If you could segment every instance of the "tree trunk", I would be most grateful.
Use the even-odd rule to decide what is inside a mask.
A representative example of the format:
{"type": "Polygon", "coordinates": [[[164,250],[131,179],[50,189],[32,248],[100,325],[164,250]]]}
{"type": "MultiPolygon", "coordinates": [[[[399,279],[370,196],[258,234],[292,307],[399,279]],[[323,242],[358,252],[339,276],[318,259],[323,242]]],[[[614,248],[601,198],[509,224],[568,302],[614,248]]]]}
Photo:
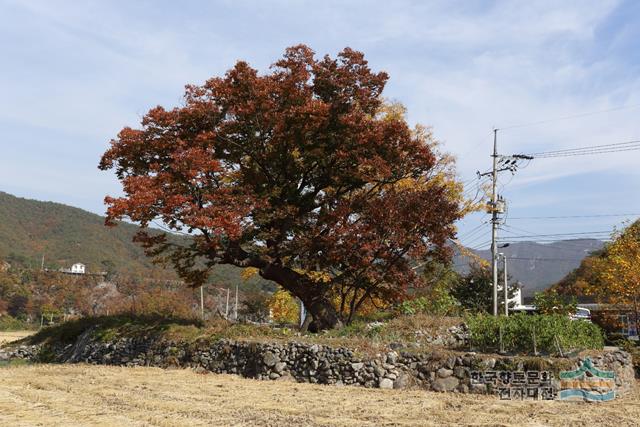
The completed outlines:
{"type": "Polygon", "coordinates": [[[634,319],[636,331],[636,336],[640,336],[639,322],[638,309],[637,294],[634,294],[633,300],[634,306],[634,319]]]}
{"type": "Polygon", "coordinates": [[[334,329],[342,327],[342,322],[339,317],[337,312],[331,303],[331,302],[325,299],[317,299],[305,304],[307,311],[311,313],[313,319],[309,325],[308,330],[311,332],[318,332],[323,330],[334,329]]]}
{"type": "Polygon", "coordinates": [[[308,330],[311,323],[313,319],[313,316],[308,312],[306,312],[306,315],[304,321],[301,326],[300,329],[300,330],[302,333],[306,333],[308,330]]]}
{"type": "Polygon", "coordinates": [[[268,280],[271,280],[277,283],[292,294],[297,297],[303,302],[308,313],[310,313],[313,319],[308,326],[308,330],[312,332],[317,332],[323,330],[338,328],[342,326],[342,322],[336,310],[326,296],[327,286],[310,280],[303,275],[289,268],[276,264],[269,264],[260,269],[260,276],[268,280]]]}

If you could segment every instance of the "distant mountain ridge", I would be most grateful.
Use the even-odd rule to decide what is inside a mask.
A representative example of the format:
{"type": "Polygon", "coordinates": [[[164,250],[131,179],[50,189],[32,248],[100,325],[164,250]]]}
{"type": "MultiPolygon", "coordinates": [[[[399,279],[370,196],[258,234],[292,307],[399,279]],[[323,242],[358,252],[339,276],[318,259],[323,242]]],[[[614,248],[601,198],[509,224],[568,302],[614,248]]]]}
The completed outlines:
{"type": "Polygon", "coordinates": [[[104,227],[104,217],[70,206],[53,202],[45,202],[17,197],[0,191],[0,259],[19,263],[29,267],[40,267],[43,254],[45,267],[55,269],[62,267],[70,267],[73,263],[80,262],[87,265],[87,271],[94,272],[112,269],[123,272],[135,272],[144,274],[161,268],[152,264],[140,247],[132,242],[132,238],[139,229],[136,225],[121,222],[115,227],[104,227]]]}
{"type": "MultiPolygon", "coordinates": [[[[44,254],[44,266],[50,269],[69,268],[73,264],[79,262],[86,264],[88,273],[105,271],[135,275],[139,277],[151,277],[175,280],[177,276],[172,268],[166,268],[152,263],[141,247],[132,241],[133,237],[141,228],[133,224],[120,222],[114,227],[105,227],[105,217],[75,207],[53,202],[46,202],[17,197],[0,191],[0,267],[5,262],[31,268],[39,269],[44,254]]],[[[231,288],[237,285],[245,289],[260,289],[271,290],[275,289],[274,284],[255,275],[246,281],[240,277],[241,268],[229,265],[218,265],[212,271],[210,277],[212,284],[220,288],[231,288]]],[[[171,239],[183,240],[189,237],[172,235],[171,239]]]]}
{"type": "MultiPolygon", "coordinates": [[[[575,269],[579,267],[582,260],[593,252],[603,248],[604,242],[594,239],[574,239],[542,244],[534,242],[522,242],[512,243],[507,247],[499,250],[507,256],[507,263],[508,273],[513,279],[523,284],[523,297],[531,297],[536,292],[546,289],[559,281],[575,269]]],[[[467,271],[471,258],[457,254],[454,260],[456,270],[463,273],[467,271]]],[[[487,260],[492,259],[490,250],[471,251],[481,258],[487,260]]],[[[499,267],[502,268],[502,260],[499,267]]]]}

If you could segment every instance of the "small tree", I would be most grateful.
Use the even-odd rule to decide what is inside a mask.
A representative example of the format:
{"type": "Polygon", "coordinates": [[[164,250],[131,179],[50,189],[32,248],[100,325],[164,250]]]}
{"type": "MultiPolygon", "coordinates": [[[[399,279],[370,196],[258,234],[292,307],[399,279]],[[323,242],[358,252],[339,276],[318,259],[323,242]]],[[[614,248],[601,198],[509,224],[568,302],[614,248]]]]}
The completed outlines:
{"type": "Polygon", "coordinates": [[[7,310],[8,314],[13,317],[23,319],[27,316],[27,311],[29,300],[27,296],[18,294],[19,295],[15,295],[9,300],[7,310]]]}
{"type": "Polygon", "coordinates": [[[263,291],[256,290],[245,293],[239,313],[245,319],[257,322],[263,322],[267,320],[269,316],[269,309],[270,295],[263,291]]]}
{"type": "MultiPolygon", "coordinates": [[[[491,313],[493,310],[493,278],[491,270],[485,265],[478,263],[472,263],[468,274],[462,276],[452,289],[452,294],[460,303],[463,308],[473,312],[486,313],[491,313]]],[[[511,300],[514,296],[518,285],[509,280],[507,292],[507,297],[511,300]]],[[[504,312],[504,299],[502,291],[498,295],[499,314],[504,312]]],[[[504,280],[504,276],[501,270],[498,277],[499,290],[503,286],[504,280]]],[[[515,304],[511,301],[509,307],[511,307],[515,304]]]]}
{"type": "Polygon", "coordinates": [[[278,290],[271,297],[268,304],[272,319],[277,323],[297,323],[299,319],[299,307],[290,293],[285,290],[278,290]]]}
{"type": "Polygon", "coordinates": [[[410,314],[423,313],[435,315],[454,315],[460,310],[460,304],[452,293],[454,287],[461,279],[459,274],[454,270],[451,262],[446,262],[436,259],[430,259],[418,266],[425,284],[423,288],[416,290],[410,298],[405,301],[398,307],[400,312],[406,314],[410,314]]]}
{"type": "Polygon", "coordinates": [[[556,289],[551,288],[543,292],[536,292],[534,296],[534,306],[543,314],[552,314],[567,315],[575,313],[577,308],[577,300],[575,296],[560,295],[556,289]]]}

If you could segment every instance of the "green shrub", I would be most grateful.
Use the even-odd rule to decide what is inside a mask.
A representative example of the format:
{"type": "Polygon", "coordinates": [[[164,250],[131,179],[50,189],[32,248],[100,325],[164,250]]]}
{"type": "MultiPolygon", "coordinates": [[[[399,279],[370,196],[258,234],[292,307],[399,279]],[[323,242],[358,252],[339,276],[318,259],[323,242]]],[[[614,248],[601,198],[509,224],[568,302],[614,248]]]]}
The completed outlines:
{"type": "Polygon", "coordinates": [[[534,349],[534,334],[537,351],[542,353],[558,354],[558,344],[563,352],[577,350],[602,348],[604,344],[604,336],[601,330],[597,325],[583,321],[573,321],[566,316],[558,315],[534,315],[518,314],[507,317],[503,316],[496,317],[483,314],[469,316],[466,320],[470,330],[470,337],[472,346],[483,351],[500,351],[500,333],[502,329],[502,345],[505,352],[532,353],[534,349]]]}
{"type": "Polygon", "coordinates": [[[577,300],[575,296],[570,296],[560,295],[556,289],[549,289],[543,292],[536,292],[534,296],[535,301],[534,304],[542,314],[551,314],[566,315],[575,313],[577,308],[577,300]]]}
{"type": "Polygon", "coordinates": [[[27,339],[30,344],[37,344],[56,343],[69,344],[74,343],[81,334],[90,328],[94,328],[94,336],[104,342],[119,337],[130,337],[147,334],[160,334],[165,333],[172,327],[179,325],[193,325],[201,327],[203,323],[196,319],[189,319],[153,316],[138,316],[121,314],[119,315],[78,318],[56,325],[43,328],[27,339]]]}
{"type": "Polygon", "coordinates": [[[0,331],[15,331],[22,330],[33,329],[33,325],[31,325],[24,321],[13,317],[8,315],[3,315],[5,316],[0,316],[0,331]]]}
{"type": "Polygon", "coordinates": [[[399,312],[404,315],[427,314],[441,316],[449,316],[457,314],[459,310],[459,304],[457,300],[447,292],[442,291],[438,291],[429,296],[422,296],[402,302],[398,307],[399,312]]]}

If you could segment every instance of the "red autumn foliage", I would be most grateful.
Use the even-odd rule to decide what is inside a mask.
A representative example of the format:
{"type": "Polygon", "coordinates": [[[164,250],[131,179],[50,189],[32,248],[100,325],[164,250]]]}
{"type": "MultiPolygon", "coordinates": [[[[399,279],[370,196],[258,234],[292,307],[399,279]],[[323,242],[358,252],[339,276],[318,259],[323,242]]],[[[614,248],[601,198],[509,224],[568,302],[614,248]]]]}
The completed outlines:
{"type": "Polygon", "coordinates": [[[141,129],[124,128],[112,142],[99,164],[102,170],[114,169],[124,189],[124,197],[106,197],[108,222],[126,217],[146,227],[157,219],[173,230],[193,235],[191,246],[179,246],[162,236],[138,235],[148,254],[171,261],[182,278],[196,286],[206,281],[209,267],[218,263],[257,268],[263,278],[272,280],[302,300],[313,317],[312,329],[332,328],[343,321],[330,302],[335,293],[358,296],[347,302],[352,314],[366,299],[402,300],[408,286],[419,281],[408,260],[446,253],[445,241],[454,235],[453,222],[461,216],[459,200],[452,196],[445,181],[436,179],[439,159],[430,139],[412,132],[403,117],[385,113],[381,97],[388,75],[371,71],[362,53],[346,48],[334,59],[327,56],[317,60],[310,48],[302,45],[290,48],[263,76],[244,62],[239,62],[222,77],[213,77],[202,86],[187,86],[184,106],[170,110],[156,106],[143,117],[141,129]],[[306,272],[321,272],[330,279],[318,280],[318,275],[306,272]],[[417,185],[398,185],[409,180],[417,185]]]}

